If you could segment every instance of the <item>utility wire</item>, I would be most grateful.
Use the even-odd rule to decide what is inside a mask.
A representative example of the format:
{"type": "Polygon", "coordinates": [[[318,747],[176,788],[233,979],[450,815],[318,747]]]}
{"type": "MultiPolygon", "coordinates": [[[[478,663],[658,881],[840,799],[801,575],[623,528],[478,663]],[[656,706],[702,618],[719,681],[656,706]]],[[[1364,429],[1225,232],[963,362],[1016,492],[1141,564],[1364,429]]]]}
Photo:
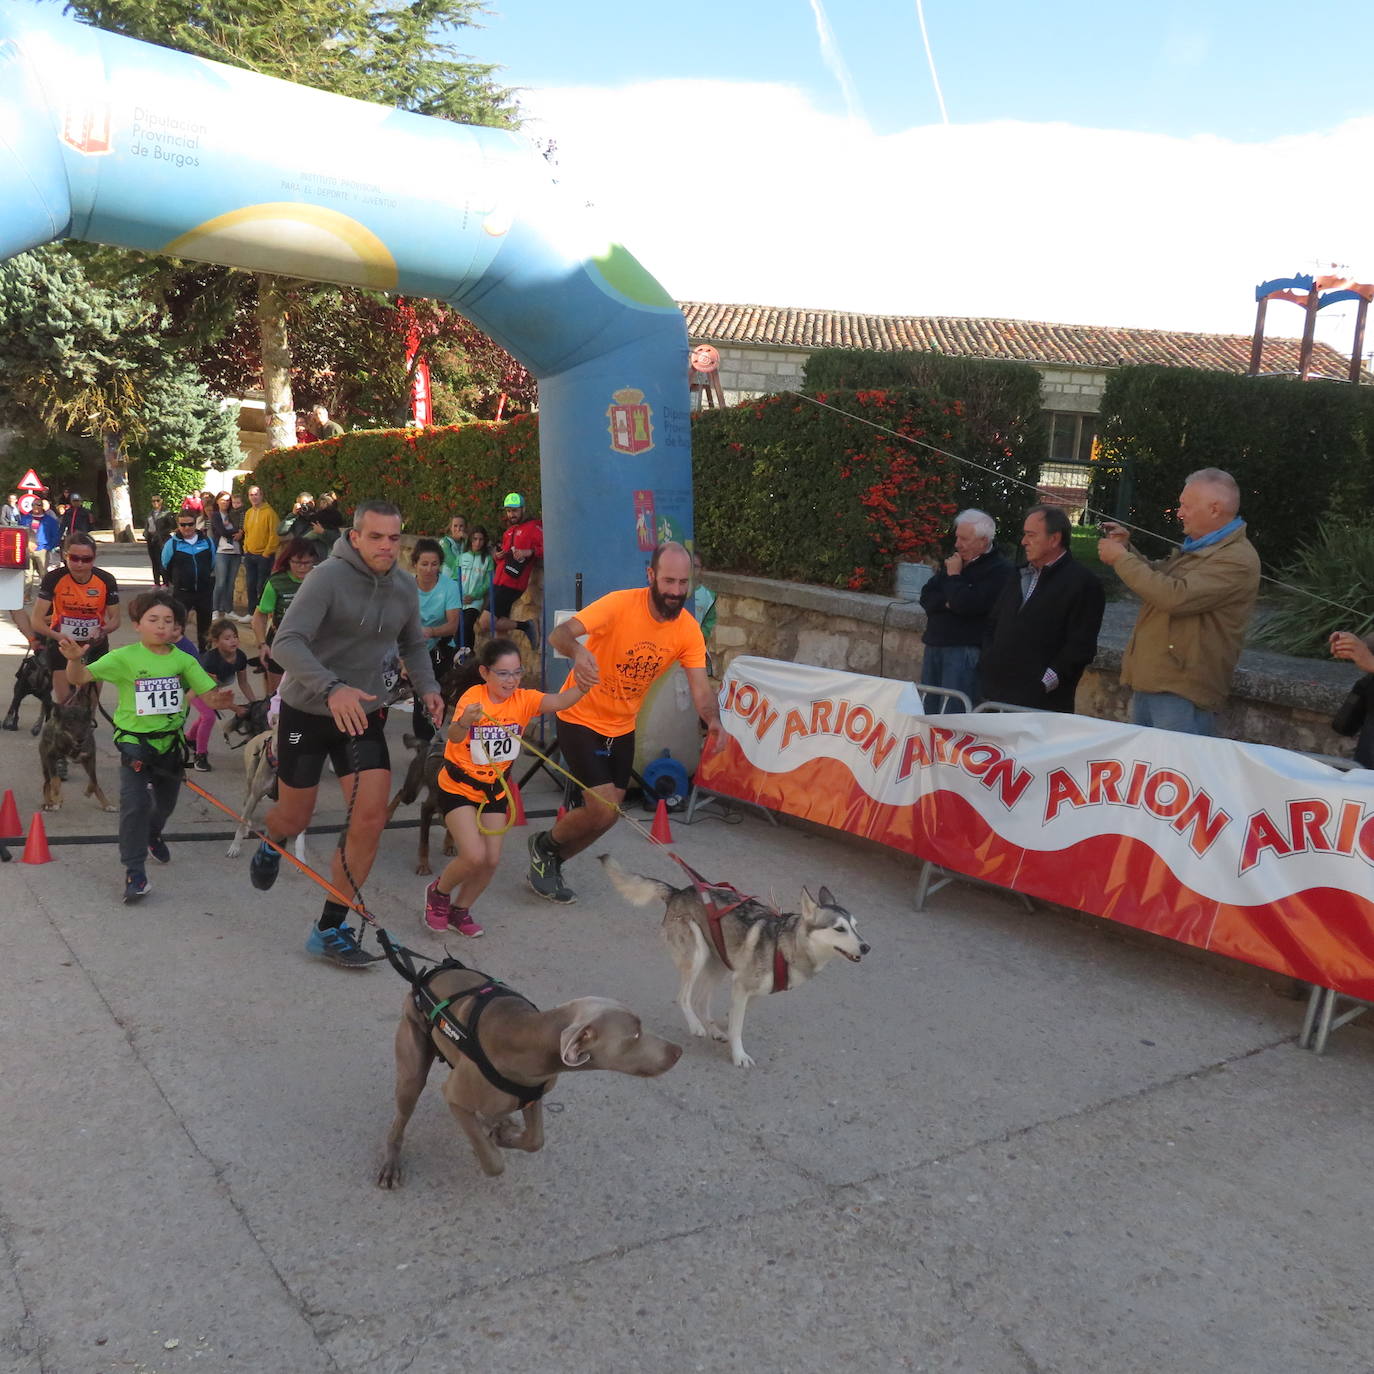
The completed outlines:
{"type": "MultiPolygon", "coordinates": [[[[906,435],[872,420],[793,389],[787,389],[783,392],[884,433],[911,445],[924,448],[935,454],[976,469],[1002,482],[1013,484],[1039,495],[1039,489],[1033,484],[918,438],[906,435]]],[[[1305,588],[1261,572],[1261,579],[1287,591],[1294,592],[1348,613],[1363,625],[1371,621],[1370,613],[1360,611],[1305,588]]],[[[1180,548],[1180,541],[1144,527],[1136,525],[1103,510],[1085,504],[1086,513],[1104,518],[1133,532],[1151,537],[1180,548]]]]}

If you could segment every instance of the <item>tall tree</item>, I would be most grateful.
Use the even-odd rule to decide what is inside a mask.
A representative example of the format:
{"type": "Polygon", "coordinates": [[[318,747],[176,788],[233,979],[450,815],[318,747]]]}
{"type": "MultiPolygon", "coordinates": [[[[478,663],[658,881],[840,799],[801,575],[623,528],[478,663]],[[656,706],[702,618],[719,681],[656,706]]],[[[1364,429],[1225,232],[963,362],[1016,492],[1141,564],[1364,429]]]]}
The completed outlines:
{"type": "Polygon", "coordinates": [[[216,466],[231,467],[238,451],[233,413],[224,409],[185,354],[166,346],[158,315],[136,289],[109,288],[91,283],[77,258],[57,245],[0,262],[0,420],[30,434],[64,437],[82,448],[100,446],[116,538],[132,539],[132,514],[128,486],[128,461],[149,453],[193,455],[216,466]]]}
{"type": "MultiPolygon", "coordinates": [[[[495,67],[465,58],[444,35],[473,26],[484,8],[479,0],[413,0],[399,5],[369,0],[219,0],[69,0],[67,11],[98,27],[312,87],[457,122],[515,127],[519,116],[511,92],[495,81],[495,67]]],[[[292,284],[258,273],[255,304],[269,440],[276,447],[296,442],[290,330],[292,284]]]]}

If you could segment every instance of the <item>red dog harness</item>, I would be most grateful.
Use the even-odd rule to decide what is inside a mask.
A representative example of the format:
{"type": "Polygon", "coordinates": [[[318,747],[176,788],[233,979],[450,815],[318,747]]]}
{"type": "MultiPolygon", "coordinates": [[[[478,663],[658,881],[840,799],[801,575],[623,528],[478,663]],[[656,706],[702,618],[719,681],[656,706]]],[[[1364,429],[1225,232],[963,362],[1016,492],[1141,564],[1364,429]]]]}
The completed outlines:
{"type": "MultiPolygon", "coordinates": [[[[688,876],[697,895],[704,906],[713,942],[719,957],[727,969],[732,969],[721,927],[721,920],[726,914],[747,903],[758,899],[742,893],[732,885],[725,883],[709,883],[674,852],[669,855],[681,866],[688,876]],[[735,895],[736,900],[723,903],[715,896],[719,890],[735,895]]],[[[780,946],[775,944],[772,993],[781,992],[789,989],[788,966],[780,946]]],[[[773,908],[767,907],[774,918],[782,915],[773,908]]]]}

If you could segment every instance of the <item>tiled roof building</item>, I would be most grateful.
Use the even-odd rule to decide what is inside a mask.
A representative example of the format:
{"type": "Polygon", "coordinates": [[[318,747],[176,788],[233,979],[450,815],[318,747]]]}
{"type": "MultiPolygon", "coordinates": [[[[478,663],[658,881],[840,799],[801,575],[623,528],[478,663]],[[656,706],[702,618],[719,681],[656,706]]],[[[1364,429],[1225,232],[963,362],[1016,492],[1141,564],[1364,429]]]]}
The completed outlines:
{"type": "MultiPolygon", "coordinates": [[[[833,347],[894,351],[915,350],[1064,367],[1098,369],[1143,364],[1206,369],[1242,373],[1249,367],[1251,336],[972,317],[868,315],[851,312],[680,301],[692,342],[709,342],[721,347],[742,346],[809,351],[833,347]]],[[[1299,341],[1274,337],[1265,341],[1263,372],[1297,371],[1299,341]]],[[[1330,346],[1317,342],[1312,363],[1317,374],[1345,378],[1349,360],[1330,346]]]]}
{"type": "MultiPolygon", "coordinates": [[[[1049,421],[1049,454],[1052,462],[1085,460],[1092,452],[1100,403],[1109,371],[1120,366],[1149,364],[1243,373],[1248,370],[1251,342],[1249,335],[1222,335],[975,317],[895,316],[769,306],[680,302],[692,344],[710,343],[721,351],[720,380],[726,402],[801,387],[806,358],[817,349],[837,347],[895,351],[938,351],[946,355],[1019,361],[1036,367],[1042,376],[1041,393],[1049,421]]],[[[1265,341],[1262,369],[1265,373],[1297,373],[1299,340],[1274,338],[1265,341]]],[[[1348,376],[1348,359],[1326,344],[1317,343],[1312,357],[1313,375],[1343,380],[1348,376]]]]}

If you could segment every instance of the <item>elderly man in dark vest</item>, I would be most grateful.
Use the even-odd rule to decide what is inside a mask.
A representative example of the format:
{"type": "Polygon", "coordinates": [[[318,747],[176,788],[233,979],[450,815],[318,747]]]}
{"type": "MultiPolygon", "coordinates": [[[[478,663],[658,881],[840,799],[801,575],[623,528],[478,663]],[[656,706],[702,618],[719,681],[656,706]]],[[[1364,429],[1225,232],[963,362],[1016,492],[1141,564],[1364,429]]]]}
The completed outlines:
{"type": "Polygon", "coordinates": [[[1133,688],[1132,711],[1134,723],[1209,737],[1216,733],[1216,715],[1228,698],[1231,679],[1257,599],[1261,564],[1239,515],[1240,493],[1233,476],[1220,469],[1209,468],[1192,473],[1185,481],[1177,512],[1185,537],[1179,551],[1152,564],[1130,547],[1128,530],[1105,522],[1098,555],[1143,602],[1122,662],[1121,683],[1133,688]]]}

